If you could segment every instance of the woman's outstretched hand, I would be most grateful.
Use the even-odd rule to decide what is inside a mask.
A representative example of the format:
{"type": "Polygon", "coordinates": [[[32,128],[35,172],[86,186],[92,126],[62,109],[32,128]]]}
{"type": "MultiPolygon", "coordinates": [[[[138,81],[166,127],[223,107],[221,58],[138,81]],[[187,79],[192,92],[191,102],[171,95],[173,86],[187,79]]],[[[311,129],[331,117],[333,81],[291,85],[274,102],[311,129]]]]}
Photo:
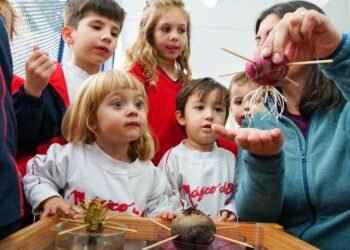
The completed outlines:
{"type": "Polygon", "coordinates": [[[261,156],[270,156],[278,154],[280,151],[284,142],[284,138],[282,133],[280,129],[276,128],[271,130],[262,130],[254,128],[241,128],[234,130],[227,130],[224,126],[217,124],[213,124],[212,129],[215,133],[232,141],[236,143],[240,147],[254,154],[261,156]]]}

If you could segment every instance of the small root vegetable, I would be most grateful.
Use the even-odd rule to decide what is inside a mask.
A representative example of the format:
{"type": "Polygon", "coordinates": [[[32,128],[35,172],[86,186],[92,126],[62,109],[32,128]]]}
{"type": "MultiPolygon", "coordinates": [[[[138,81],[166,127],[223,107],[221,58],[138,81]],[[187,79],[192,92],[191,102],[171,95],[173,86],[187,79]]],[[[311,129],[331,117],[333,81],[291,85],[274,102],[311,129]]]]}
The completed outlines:
{"type": "Polygon", "coordinates": [[[171,227],[171,234],[174,235],[180,234],[180,237],[177,238],[177,240],[185,243],[197,244],[202,245],[209,245],[214,241],[216,231],[216,227],[214,223],[210,217],[206,214],[201,211],[191,207],[183,211],[183,213],[177,216],[173,221],[171,227]]]}
{"type": "Polygon", "coordinates": [[[284,62],[280,64],[276,64],[272,62],[272,57],[266,58],[260,56],[259,52],[255,52],[253,56],[252,63],[251,61],[247,62],[245,68],[248,78],[253,81],[261,85],[275,85],[281,82],[286,76],[288,72],[288,68],[287,64],[289,59],[284,55],[284,62]]]}

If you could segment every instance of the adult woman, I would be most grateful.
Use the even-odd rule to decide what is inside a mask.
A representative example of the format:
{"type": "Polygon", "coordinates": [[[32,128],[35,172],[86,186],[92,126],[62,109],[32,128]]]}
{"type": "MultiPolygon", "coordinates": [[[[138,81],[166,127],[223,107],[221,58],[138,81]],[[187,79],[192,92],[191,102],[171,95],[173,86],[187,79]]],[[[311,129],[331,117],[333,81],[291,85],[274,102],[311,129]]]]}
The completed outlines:
{"type": "MultiPolygon", "coordinates": [[[[263,12],[257,23],[258,46],[262,56],[272,58],[273,62],[282,63],[284,54],[292,61],[302,61],[317,58],[333,58],[335,63],[319,66],[323,73],[337,84],[324,80],[314,67],[291,68],[289,76],[299,83],[299,87],[286,83],[281,83],[281,90],[287,98],[287,110],[278,122],[270,115],[261,120],[259,115],[255,115],[252,126],[261,129],[281,128],[286,139],[283,148],[284,162],[280,157],[274,156],[281,162],[279,167],[265,165],[242,168],[245,162],[253,161],[256,157],[243,150],[240,159],[239,185],[236,196],[236,202],[238,214],[242,220],[261,221],[275,221],[284,226],[287,231],[300,238],[323,249],[346,249],[350,243],[350,199],[343,199],[350,196],[350,191],[347,184],[350,177],[348,146],[350,141],[348,124],[350,120],[350,90],[348,80],[350,76],[350,38],[349,34],[340,34],[325,15],[315,6],[302,0],[275,5],[263,12]]],[[[218,126],[213,127],[220,134],[235,140],[244,148],[254,148],[258,152],[264,143],[259,136],[251,136],[247,133],[245,137],[235,138],[235,133],[218,126]]]]}

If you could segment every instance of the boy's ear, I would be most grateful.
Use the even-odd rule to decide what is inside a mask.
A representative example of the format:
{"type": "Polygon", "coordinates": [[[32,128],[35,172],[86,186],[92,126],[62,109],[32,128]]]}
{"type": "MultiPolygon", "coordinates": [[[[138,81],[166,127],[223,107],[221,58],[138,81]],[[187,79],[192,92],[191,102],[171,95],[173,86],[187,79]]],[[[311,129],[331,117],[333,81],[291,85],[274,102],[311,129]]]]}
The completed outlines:
{"type": "Polygon", "coordinates": [[[185,117],[182,113],[181,111],[177,110],[175,113],[176,118],[178,122],[181,126],[185,126],[186,124],[185,117]]]}
{"type": "Polygon", "coordinates": [[[74,41],[72,37],[72,28],[68,26],[65,25],[62,29],[62,36],[65,42],[70,45],[71,43],[72,45],[74,41]]]}

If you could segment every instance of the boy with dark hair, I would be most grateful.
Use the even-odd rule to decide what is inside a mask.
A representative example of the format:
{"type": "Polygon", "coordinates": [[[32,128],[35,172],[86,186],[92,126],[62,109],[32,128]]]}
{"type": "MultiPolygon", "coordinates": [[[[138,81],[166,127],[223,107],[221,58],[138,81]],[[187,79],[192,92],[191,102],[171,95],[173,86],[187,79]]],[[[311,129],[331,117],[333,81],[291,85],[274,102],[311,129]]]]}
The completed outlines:
{"type": "Polygon", "coordinates": [[[27,161],[36,154],[45,154],[48,147],[54,142],[65,143],[61,133],[61,126],[62,118],[70,102],[74,100],[77,91],[84,80],[99,71],[101,65],[111,57],[115,50],[120,32],[121,32],[126,12],[119,6],[115,0],[68,0],[64,12],[64,26],[62,30],[62,37],[71,50],[72,57],[70,61],[60,65],[52,61],[47,53],[34,46],[33,53],[26,62],[26,81],[18,79],[13,84],[14,103],[18,124],[18,150],[17,165],[22,174],[25,174],[27,161]]]}
{"type": "MultiPolygon", "coordinates": [[[[217,146],[217,136],[213,128],[219,126],[223,129],[229,114],[230,102],[230,94],[228,89],[211,78],[202,78],[190,82],[180,90],[176,100],[176,118],[179,124],[185,128],[187,138],[177,145],[166,152],[158,166],[164,170],[175,195],[184,209],[188,207],[195,207],[205,212],[218,217],[219,220],[235,220],[237,217],[234,195],[237,183],[236,172],[236,158],[231,152],[217,146]]],[[[276,151],[280,149],[283,142],[283,137],[278,130],[274,132],[249,128],[247,129],[239,129],[234,132],[237,138],[243,139],[249,133],[252,135],[251,140],[257,136],[263,135],[265,141],[272,141],[271,134],[276,136],[275,147],[266,147],[259,150],[259,155],[264,156],[274,155],[276,151]]],[[[260,162],[269,164],[269,157],[264,157],[260,162]]],[[[248,152],[254,152],[254,147],[251,147],[248,152]]],[[[251,163],[247,163],[247,167],[251,167],[251,163]]]]}
{"type": "Polygon", "coordinates": [[[215,123],[223,125],[226,123],[229,113],[230,101],[230,94],[227,88],[222,85],[211,78],[201,78],[190,82],[181,89],[177,96],[176,103],[176,118],[178,122],[186,131],[187,138],[175,147],[171,148],[163,157],[158,166],[165,171],[174,194],[179,198],[180,205],[185,209],[188,207],[195,207],[214,216],[218,216],[222,220],[236,220],[236,211],[233,199],[234,193],[235,165],[236,159],[233,153],[223,148],[218,147],[216,134],[211,130],[211,126],[215,123]]]}

